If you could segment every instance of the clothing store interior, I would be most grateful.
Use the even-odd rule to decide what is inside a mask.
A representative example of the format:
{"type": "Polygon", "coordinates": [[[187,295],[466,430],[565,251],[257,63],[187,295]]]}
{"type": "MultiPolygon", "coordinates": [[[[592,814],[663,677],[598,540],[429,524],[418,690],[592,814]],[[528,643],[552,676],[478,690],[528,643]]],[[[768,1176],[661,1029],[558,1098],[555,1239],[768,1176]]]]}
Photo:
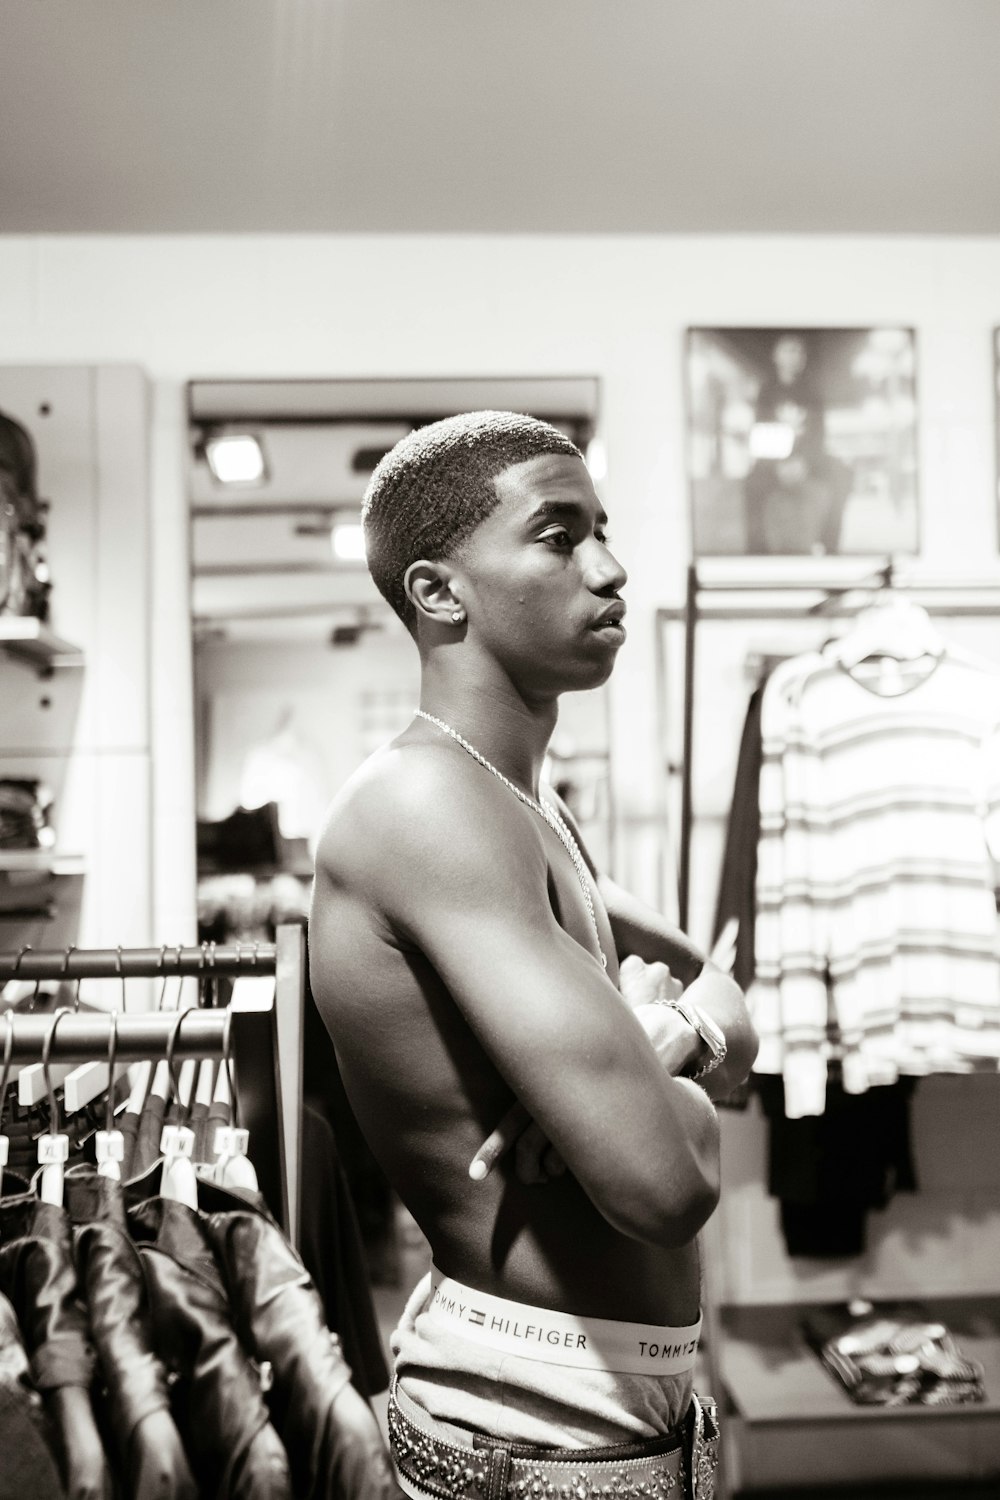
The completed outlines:
{"type": "MultiPolygon", "coordinates": [[[[1000,10],[991,0],[554,0],[483,5],[362,0],[0,0],[0,1419],[0,1500],[277,1496],[379,1499],[504,1500],[504,1484],[433,1457],[407,1486],[390,1461],[392,1333],[430,1266],[430,1244],[360,1128],[309,980],[310,908],[317,844],[330,803],[366,759],[412,724],[422,685],[415,642],[368,575],[360,507],[377,464],[406,435],[461,412],[521,412],[555,427],[578,447],[623,568],[628,636],[605,683],[562,697],[542,780],[565,803],[591,865],[649,905],[740,986],[760,1044],[750,1076],[718,1104],[719,1203],[699,1232],[701,1324],[693,1387],[716,1404],[722,1444],[675,1489],[677,1497],[1000,1496],[1000,150],[995,80],[1000,10]]],[[[675,1482],[600,1485],[565,1465],[509,1482],[511,1497],[665,1496],[675,1482]]]]}

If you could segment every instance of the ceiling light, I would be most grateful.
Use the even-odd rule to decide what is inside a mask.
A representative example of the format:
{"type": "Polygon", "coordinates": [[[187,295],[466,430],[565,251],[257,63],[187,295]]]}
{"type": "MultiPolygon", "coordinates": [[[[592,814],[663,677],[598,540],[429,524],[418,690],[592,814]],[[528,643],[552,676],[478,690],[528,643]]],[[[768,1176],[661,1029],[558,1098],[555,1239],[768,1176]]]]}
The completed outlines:
{"type": "Polygon", "coordinates": [[[331,531],[331,544],[334,557],[340,561],[351,562],[365,562],[366,555],[362,525],[359,521],[335,522],[331,531]]]}
{"type": "Polygon", "coordinates": [[[749,439],[749,450],[752,458],[778,461],[786,459],[791,455],[795,443],[796,431],[790,424],[782,422],[756,422],[750,430],[749,439]]]}
{"type": "Polygon", "coordinates": [[[244,433],[227,433],[211,437],[205,442],[205,457],[211,471],[216,480],[222,483],[252,484],[261,482],[267,474],[263,449],[260,441],[255,435],[244,433]]]}

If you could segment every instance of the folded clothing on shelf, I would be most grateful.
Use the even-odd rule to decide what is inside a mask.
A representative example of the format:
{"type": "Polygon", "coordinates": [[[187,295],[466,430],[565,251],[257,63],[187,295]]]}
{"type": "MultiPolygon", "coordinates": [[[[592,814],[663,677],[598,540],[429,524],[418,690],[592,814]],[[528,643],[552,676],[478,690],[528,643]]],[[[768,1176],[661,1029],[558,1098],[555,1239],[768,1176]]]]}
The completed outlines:
{"type": "Polygon", "coordinates": [[[942,1406],[980,1402],[986,1399],[982,1366],[964,1355],[948,1327],[917,1304],[889,1304],[877,1306],[859,1301],[849,1305],[815,1309],[802,1322],[804,1334],[826,1368],[839,1380],[854,1403],[877,1406],[919,1405],[942,1406]]]}
{"type": "Polygon", "coordinates": [[[55,838],[48,820],[53,798],[49,789],[39,781],[28,779],[0,779],[0,849],[15,850],[29,850],[51,847],[55,838]]]}

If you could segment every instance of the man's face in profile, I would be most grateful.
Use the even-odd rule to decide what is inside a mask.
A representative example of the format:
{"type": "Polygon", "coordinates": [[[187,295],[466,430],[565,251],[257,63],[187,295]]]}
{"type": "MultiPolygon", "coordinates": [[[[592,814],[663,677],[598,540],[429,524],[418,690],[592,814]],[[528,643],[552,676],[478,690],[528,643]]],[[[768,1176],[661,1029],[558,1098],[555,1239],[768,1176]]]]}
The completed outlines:
{"type": "Polygon", "coordinates": [[[625,635],[621,622],[625,609],[618,595],[628,576],[608,548],[605,514],[583,460],[574,456],[553,453],[511,466],[495,480],[499,504],[461,548],[461,564],[474,631],[495,657],[509,667],[518,682],[534,683],[546,693],[594,687],[607,680],[625,635]]]}

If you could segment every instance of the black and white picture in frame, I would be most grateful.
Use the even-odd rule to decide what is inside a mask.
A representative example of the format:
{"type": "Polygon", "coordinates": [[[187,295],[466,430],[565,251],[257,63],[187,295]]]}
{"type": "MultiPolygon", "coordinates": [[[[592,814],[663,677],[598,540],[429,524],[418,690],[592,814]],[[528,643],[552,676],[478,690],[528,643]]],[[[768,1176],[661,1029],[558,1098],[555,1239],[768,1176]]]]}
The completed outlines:
{"type": "Polygon", "coordinates": [[[843,328],[690,328],[685,353],[688,412],[687,455],[694,555],[700,556],[913,554],[919,549],[917,416],[914,331],[899,327],[843,328]]]}

